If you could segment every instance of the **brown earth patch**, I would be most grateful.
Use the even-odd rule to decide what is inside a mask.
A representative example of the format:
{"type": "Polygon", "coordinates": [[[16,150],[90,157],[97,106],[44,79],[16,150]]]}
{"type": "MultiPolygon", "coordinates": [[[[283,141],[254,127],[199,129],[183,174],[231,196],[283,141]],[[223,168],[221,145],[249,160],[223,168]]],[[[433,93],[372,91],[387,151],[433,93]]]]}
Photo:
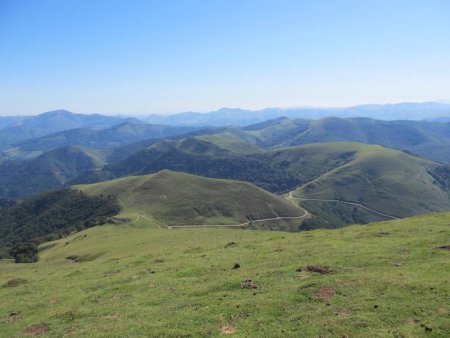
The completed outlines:
{"type": "Polygon", "coordinates": [[[439,314],[448,314],[448,312],[449,312],[447,308],[441,307],[442,308],[438,308],[437,311],[439,314]]]}
{"type": "Polygon", "coordinates": [[[223,247],[226,248],[231,247],[236,245],[236,242],[232,241],[228,243],[223,247]]]}
{"type": "Polygon", "coordinates": [[[40,323],[27,328],[23,331],[25,334],[29,334],[35,336],[37,336],[47,332],[50,330],[50,326],[49,325],[44,323],[40,323]]]}
{"type": "Polygon", "coordinates": [[[325,287],[327,288],[322,288],[317,291],[314,295],[316,298],[323,299],[329,299],[335,295],[336,291],[336,289],[329,287],[325,287]]]}
{"type": "Polygon", "coordinates": [[[337,315],[348,315],[352,313],[352,310],[348,308],[337,308],[334,313],[337,315]]]}
{"type": "Polygon", "coordinates": [[[114,320],[120,320],[120,318],[119,314],[116,313],[112,315],[108,315],[104,316],[105,319],[114,320]]]}
{"type": "Polygon", "coordinates": [[[437,247],[437,249],[448,250],[450,250],[450,245],[444,245],[446,246],[441,246],[437,247]]]}
{"type": "Polygon", "coordinates": [[[321,274],[327,274],[332,272],[332,271],[329,267],[325,266],[308,266],[304,268],[304,271],[320,273],[321,274]]]}
{"type": "Polygon", "coordinates": [[[19,312],[18,311],[14,311],[12,312],[8,315],[7,322],[12,323],[17,321],[21,319],[21,316],[19,312]]]}
{"type": "Polygon", "coordinates": [[[312,276],[308,274],[304,274],[297,277],[299,278],[297,279],[304,280],[308,279],[312,276]]]}
{"type": "Polygon", "coordinates": [[[240,283],[241,287],[241,288],[254,289],[258,288],[257,284],[252,280],[250,279],[246,280],[245,280],[240,283]]]}
{"type": "Polygon", "coordinates": [[[236,328],[230,325],[222,325],[220,328],[221,333],[224,334],[234,334],[236,332],[236,328]]]}
{"type": "Polygon", "coordinates": [[[19,279],[12,279],[7,281],[4,285],[6,287],[16,287],[20,285],[24,284],[28,282],[26,279],[22,279],[18,278],[19,279]]]}

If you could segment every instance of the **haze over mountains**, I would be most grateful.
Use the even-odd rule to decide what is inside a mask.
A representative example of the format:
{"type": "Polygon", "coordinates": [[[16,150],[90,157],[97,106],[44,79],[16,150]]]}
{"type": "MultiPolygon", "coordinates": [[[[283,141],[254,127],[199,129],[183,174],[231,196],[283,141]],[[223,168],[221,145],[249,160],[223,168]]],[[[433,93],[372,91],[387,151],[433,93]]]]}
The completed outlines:
{"type": "Polygon", "coordinates": [[[248,110],[236,108],[224,108],[208,113],[188,112],[170,115],[160,115],[154,114],[144,118],[145,122],[172,125],[220,126],[227,125],[237,125],[242,126],[256,123],[280,117],[284,117],[310,119],[318,119],[331,116],[340,117],[367,117],[375,119],[388,120],[420,120],[438,118],[448,118],[450,115],[450,104],[434,102],[428,102],[424,103],[373,104],[339,108],[310,107],[288,108],[269,108],[258,110],[248,110]]]}
{"type": "Polygon", "coordinates": [[[65,130],[89,127],[93,129],[101,129],[110,127],[128,121],[139,121],[134,118],[123,118],[111,116],[95,114],[89,115],[72,113],[65,110],[57,110],[34,116],[26,116],[0,117],[0,147],[4,147],[26,139],[34,138],[65,130]]]}

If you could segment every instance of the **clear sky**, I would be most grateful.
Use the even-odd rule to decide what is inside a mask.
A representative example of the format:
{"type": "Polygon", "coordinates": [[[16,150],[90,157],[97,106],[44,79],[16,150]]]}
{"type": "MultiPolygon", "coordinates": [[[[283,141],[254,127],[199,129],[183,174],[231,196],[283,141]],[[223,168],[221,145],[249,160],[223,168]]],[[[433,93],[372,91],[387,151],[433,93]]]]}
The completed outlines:
{"type": "Polygon", "coordinates": [[[251,109],[316,105],[323,106],[344,106],[356,104],[450,99],[450,0],[444,0],[334,0],[148,0],[144,1],[122,0],[0,0],[0,115],[33,114],[61,108],[77,112],[123,114],[163,113],[186,111],[207,111],[225,107],[238,107],[251,109]]]}

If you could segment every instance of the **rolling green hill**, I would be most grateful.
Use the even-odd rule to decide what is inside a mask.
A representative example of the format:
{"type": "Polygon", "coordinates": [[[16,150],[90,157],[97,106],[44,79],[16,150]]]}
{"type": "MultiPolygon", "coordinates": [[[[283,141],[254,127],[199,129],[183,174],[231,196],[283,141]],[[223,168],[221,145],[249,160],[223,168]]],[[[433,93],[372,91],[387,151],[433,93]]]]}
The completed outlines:
{"type": "Polygon", "coordinates": [[[41,332],[43,337],[74,336],[78,337],[149,336],[179,337],[188,335],[197,336],[344,337],[446,337],[450,331],[449,310],[450,251],[446,250],[450,244],[450,213],[430,215],[363,226],[357,225],[337,230],[321,230],[299,233],[287,233],[225,229],[153,229],[131,226],[127,224],[94,227],[61,240],[40,245],[40,262],[29,265],[0,261],[0,333],[4,337],[25,336],[29,332],[41,332]],[[241,268],[233,269],[237,262],[241,268]]]}
{"type": "Polygon", "coordinates": [[[74,189],[80,190],[90,196],[113,196],[120,204],[122,212],[118,217],[128,218],[132,221],[152,224],[158,227],[181,225],[227,224],[236,225],[254,220],[273,219],[267,225],[263,222],[254,223],[254,227],[268,227],[275,226],[279,229],[296,230],[301,222],[301,216],[305,214],[303,210],[282,198],[256,187],[250,183],[207,178],[165,170],[155,174],[143,176],[126,177],[101,183],[75,186],[74,189]],[[280,217],[300,217],[291,219],[276,219],[280,217]]]}
{"type": "Polygon", "coordinates": [[[380,146],[355,143],[328,143],[314,144],[241,154],[223,148],[211,138],[194,138],[160,142],[121,161],[112,164],[78,179],[90,182],[124,176],[149,174],[165,169],[180,171],[208,177],[236,179],[249,181],[272,192],[287,194],[293,190],[293,197],[305,199],[300,202],[315,216],[304,224],[305,228],[326,227],[338,227],[346,224],[367,222],[408,216],[430,212],[450,210],[450,178],[444,165],[399,151],[380,146]]]}
{"type": "Polygon", "coordinates": [[[249,183],[226,180],[210,179],[166,170],[152,175],[128,177],[96,184],[77,186],[38,195],[11,207],[0,210],[0,247],[8,248],[24,242],[34,242],[38,243],[63,236],[84,228],[107,222],[126,223],[144,227],[193,226],[206,225],[210,226],[225,225],[243,228],[298,230],[303,219],[308,216],[306,212],[289,201],[261,189],[249,183]]]}
{"type": "Polygon", "coordinates": [[[406,150],[433,160],[445,162],[450,162],[450,123],[435,123],[423,121],[384,121],[365,118],[345,118],[330,117],[317,120],[310,120],[281,118],[242,128],[255,138],[257,145],[267,148],[275,148],[325,142],[339,142],[343,141],[382,145],[401,150],[406,150]]]}
{"type": "MultiPolygon", "coordinates": [[[[309,210],[314,209],[316,214],[321,214],[321,210],[326,214],[340,213],[339,218],[345,218],[346,209],[363,211],[365,215],[356,215],[346,220],[346,222],[364,221],[408,216],[436,211],[448,210],[450,203],[450,191],[444,182],[449,182],[449,177],[443,177],[440,183],[436,178],[436,171],[441,171],[444,167],[434,162],[416,157],[384,147],[349,143],[336,143],[334,144],[317,144],[305,146],[317,154],[329,150],[355,152],[351,160],[324,173],[295,190],[291,195],[300,198],[301,203],[309,210]],[[353,205],[340,202],[340,201],[355,203],[353,205]],[[372,218],[364,219],[370,213],[372,218]]],[[[331,225],[336,225],[342,223],[334,217],[330,217],[325,223],[331,225]]]]}

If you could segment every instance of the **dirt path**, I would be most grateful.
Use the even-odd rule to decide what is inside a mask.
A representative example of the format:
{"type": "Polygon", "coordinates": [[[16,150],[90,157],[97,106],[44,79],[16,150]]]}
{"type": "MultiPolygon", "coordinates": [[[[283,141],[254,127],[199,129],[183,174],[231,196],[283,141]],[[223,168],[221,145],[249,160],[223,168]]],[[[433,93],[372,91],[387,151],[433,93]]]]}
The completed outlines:
{"type": "Polygon", "coordinates": [[[373,209],[369,207],[359,203],[349,202],[340,200],[330,199],[317,199],[301,198],[297,198],[292,196],[293,191],[290,191],[288,197],[286,198],[292,200],[305,201],[309,201],[330,202],[336,202],[353,206],[356,206],[364,209],[381,216],[392,219],[399,219],[398,217],[380,212],[373,209]]]}
{"type": "MultiPolygon", "coordinates": [[[[290,191],[288,197],[286,198],[290,200],[307,201],[330,202],[336,202],[340,203],[354,206],[362,208],[373,213],[387,218],[394,219],[399,219],[398,217],[381,212],[373,209],[365,205],[359,203],[349,202],[341,200],[329,199],[307,198],[297,198],[292,196],[293,191],[290,191]]],[[[320,190],[309,193],[307,195],[314,195],[324,193],[328,191],[333,190],[347,188],[352,188],[364,186],[365,185],[351,185],[347,186],[332,188],[320,191],[320,190]]],[[[424,168],[420,168],[417,174],[406,181],[399,184],[409,184],[416,181],[421,177],[425,170],[424,168]]]]}
{"type": "Polygon", "coordinates": [[[137,216],[136,220],[140,220],[138,219],[143,218],[153,223],[156,227],[160,229],[161,228],[163,228],[156,220],[143,214],[139,213],[137,216]]]}
{"type": "MultiPolygon", "coordinates": [[[[320,189],[308,193],[308,195],[315,195],[324,193],[329,191],[341,189],[358,188],[367,186],[367,184],[359,184],[355,185],[349,185],[331,188],[328,188],[324,190],[320,190],[320,189]]],[[[406,181],[404,182],[400,182],[398,183],[402,185],[409,184],[418,180],[422,175],[425,171],[425,169],[424,168],[420,168],[417,174],[412,177],[406,181]]]]}
{"type": "Polygon", "coordinates": [[[250,224],[254,223],[258,223],[268,221],[270,221],[288,219],[302,219],[309,216],[309,212],[302,208],[304,212],[304,214],[300,216],[284,217],[278,217],[253,220],[238,224],[224,224],[220,225],[220,224],[198,225],[178,225],[168,226],[169,229],[178,228],[189,228],[210,227],[244,227],[250,224]]]}

